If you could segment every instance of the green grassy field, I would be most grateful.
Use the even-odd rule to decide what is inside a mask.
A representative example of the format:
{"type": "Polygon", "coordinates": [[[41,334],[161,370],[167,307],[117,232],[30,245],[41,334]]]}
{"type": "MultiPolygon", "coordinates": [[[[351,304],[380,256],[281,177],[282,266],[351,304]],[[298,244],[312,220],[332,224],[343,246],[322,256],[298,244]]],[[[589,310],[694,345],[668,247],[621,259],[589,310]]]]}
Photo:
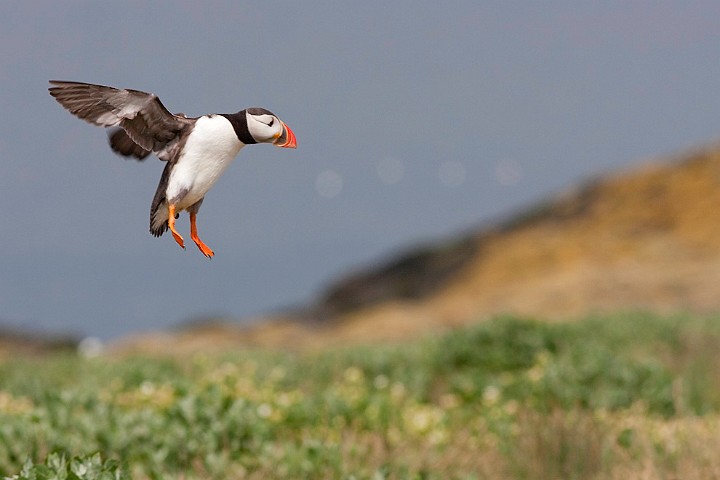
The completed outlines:
{"type": "Polygon", "coordinates": [[[0,362],[0,476],[22,479],[204,478],[433,479],[615,479],[720,479],[720,317],[664,316],[625,314],[566,323],[554,323],[503,317],[436,338],[401,345],[357,347],[310,353],[286,353],[253,350],[199,355],[181,359],[158,358],[88,359],[67,355],[0,362]]]}

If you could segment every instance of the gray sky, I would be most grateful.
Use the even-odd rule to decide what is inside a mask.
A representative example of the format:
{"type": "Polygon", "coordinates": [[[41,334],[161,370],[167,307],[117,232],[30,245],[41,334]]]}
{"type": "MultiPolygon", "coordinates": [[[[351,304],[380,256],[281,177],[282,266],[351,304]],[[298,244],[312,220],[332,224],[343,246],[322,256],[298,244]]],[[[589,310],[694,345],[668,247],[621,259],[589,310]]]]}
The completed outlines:
{"type": "MultiPolygon", "coordinates": [[[[589,176],[717,139],[720,123],[720,2],[434,1],[110,2],[3,2],[0,11],[0,324],[52,331],[70,331],[108,338],[135,331],[162,328],[199,316],[218,314],[241,317],[309,300],[338,275],[415,244],[444,237],[489,222],[589,176]],[[192,115],[233,112],[252,105],[271,109],[297,133],[298,150],[290,151],[265,145],[248,147],[206,198],[199,216],[199,235],[217,254],[208,262],[192,244],[183,252],[168,234],[157,240],[148,233],[149,206],[163,166],[154,156],[143,163],[121,160],[108,149],[104,132],[69,115],[47,93],[47,79],[77,80],[155,92],[171,111],[192,115]]],[[[179,221],[180,232],[188,235],[186,214],[179,221]]]]}

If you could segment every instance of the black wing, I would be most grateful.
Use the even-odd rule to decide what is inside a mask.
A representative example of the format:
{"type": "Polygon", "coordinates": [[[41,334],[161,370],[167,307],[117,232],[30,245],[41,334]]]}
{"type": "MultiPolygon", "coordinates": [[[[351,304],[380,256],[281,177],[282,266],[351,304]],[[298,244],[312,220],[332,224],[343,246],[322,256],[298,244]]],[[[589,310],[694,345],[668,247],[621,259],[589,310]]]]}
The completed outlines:
{"type": "MultiPolygon", "coordinates": [[[[73,114],[90,123],[104,127],[119,126],[127,135],[113,133],[110,140],[113,150],[124,155],[131,155],[140,159],[145,158],[150,151],[160,153],[171,148],[182,132],[191,127],[195,120],[171,114],[154,94],[128,89],[119,89],[111,87],[77,82],[58,81],[52,80],[49,92],[61,105],[73,114]],[[134,148],[127,140],[137,145],[134,148]]],[[[171,156],[159,155],[162,160],[169,160],[171,156]]]]}

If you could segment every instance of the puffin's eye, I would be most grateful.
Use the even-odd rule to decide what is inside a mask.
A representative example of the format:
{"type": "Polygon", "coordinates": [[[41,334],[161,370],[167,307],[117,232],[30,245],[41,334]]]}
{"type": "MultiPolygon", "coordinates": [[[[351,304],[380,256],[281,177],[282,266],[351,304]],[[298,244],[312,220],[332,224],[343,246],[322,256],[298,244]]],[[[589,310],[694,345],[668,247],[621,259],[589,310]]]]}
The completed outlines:
{"type": "Polygon", "coordinates": [[[272,127],[274,123],[274,117],[270,116],[265,116],[261,117],[257,117],[258,121],[270,127],[272,127]]]}

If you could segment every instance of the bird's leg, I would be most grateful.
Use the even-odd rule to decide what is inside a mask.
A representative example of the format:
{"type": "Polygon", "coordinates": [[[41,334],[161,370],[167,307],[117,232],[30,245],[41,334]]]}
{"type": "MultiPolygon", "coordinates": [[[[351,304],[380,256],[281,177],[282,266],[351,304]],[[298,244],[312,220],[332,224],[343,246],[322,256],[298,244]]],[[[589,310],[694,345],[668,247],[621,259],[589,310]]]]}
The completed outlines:
{"type": "Polygon", "coordinates": [[[174,204],[168,204],[168,226],[175,240],[181,248],[185,249],[184,241],[183,237],[176,231],[175,226],[175,217],[176,213],[175,210],[176,208],[174,204]]]}
{"type": "Polygon", "coordinates": [[[210,248],[201,241],[197,234],[196,219],[196,213],[192,212],[194,213],[190,213],[190,220],[191,238],[196,244],[200,250],[206,257],[211,258],[213,257],[214,253],[210,248]]]}

